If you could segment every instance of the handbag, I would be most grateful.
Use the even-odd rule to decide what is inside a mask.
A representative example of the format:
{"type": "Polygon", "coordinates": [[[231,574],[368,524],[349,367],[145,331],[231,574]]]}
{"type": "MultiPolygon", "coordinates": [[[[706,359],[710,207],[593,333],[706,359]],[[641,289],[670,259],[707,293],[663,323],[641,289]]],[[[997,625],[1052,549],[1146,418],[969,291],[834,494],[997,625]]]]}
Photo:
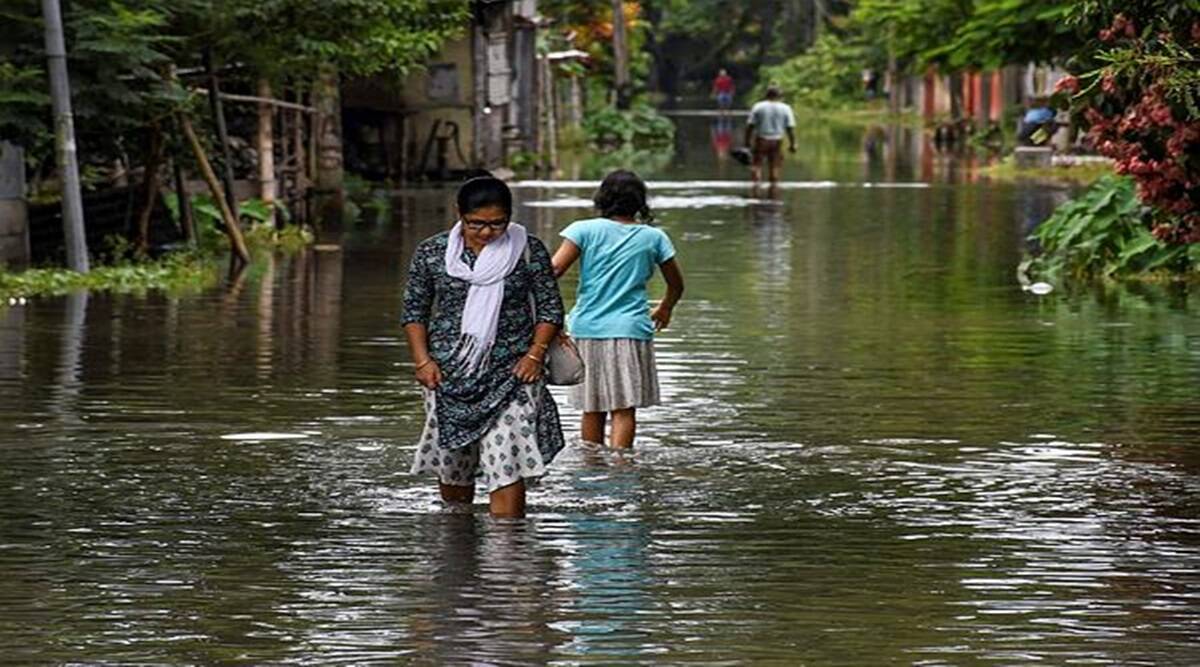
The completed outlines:
{"type": "MultiPolygon", "coordinates": [[[[560,332],[548,345],[543,361],[545,368],[545,377],[548,384],[563,386],[577,385],[583,382],[585,374],[585,364],[577,347],[567,334],[560,332]]],[[[528,293],[532,318],[536,324],[536,302],[532,290],[528,293]]],[[[531,263],[528,243],[525,249],[524,256],[527,266],[531,263]]]]}

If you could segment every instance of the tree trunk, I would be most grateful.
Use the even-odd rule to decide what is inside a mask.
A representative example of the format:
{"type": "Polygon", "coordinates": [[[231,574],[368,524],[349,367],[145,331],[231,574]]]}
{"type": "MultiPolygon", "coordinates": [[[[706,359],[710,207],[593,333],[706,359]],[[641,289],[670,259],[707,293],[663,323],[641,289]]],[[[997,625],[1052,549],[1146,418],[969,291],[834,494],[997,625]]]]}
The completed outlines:
{"type": "Polygon", "coordinates": [[[161,129],[156,122],[149,127],[148,148],[144,167],[143,190],[143,203],[138,216],[136,249],[139,254],[145,254],[149,246],[149,225],[157,198],[159,186],[159,173],[162,160],[164,144],[161,129]]]}
{"type": "Polygon", "coordinates": [[[612,0],[613,20],[613,46],[614,52],[616,101],[618,109],[629,109],[631,102],[631,95],[629,75],[628,49],[623,0],[612,0]]]}
{"type": "Polygon", "coordinates": [[[555,100],[555,88],[552,70],[548,59],[542,58],[539,62],[543,81],[544,101],[544,112],[546,120],[546,143],[548,151],[548,163],[549,171],[552,175],[557,167],[557,132],[555,100]]]}
{"type": "Polygon", "coordinates": [[[962,90],[963,80],[961,72],[954,72],[949,75],[950,98],[951,106],[951,118],[956,123],[962,119],[963,111],[963,92],[962,90]]]}
{"type": "MultiPolygon", "coordinates": [[[[258,156],[259,197],[268,205],[269,215],[267,222],[273,225],[275,220],[274,206],[277,198],[277,184],[275,171],[274,148],[274,106],[261,101],[258,105],[258,119],[256,141],[256,148],[258,156]]],[[[264,78],[259,78],[257,85],[257,95],[262,98],[270,98],[272,94],[270,82],[264,78]]]]}
{"type": "Polygon", "coordinates": [[[185,188],[182,170],[178,159],[172,158],[171,165],[182,233],[186,242],[190,245],[195,245],[197,240],[190,201],[185,188]]]}
{"type": "Polygon", "coordinates": [[[769,1],[762,4],[760,8],[760,28],[757,60],[758,64],[768,64],[768,59],[774,39],[779,7],[776,1],[769,1]]]}
{"type": "Polygon", "coordinates": [[[317,162],[316,185],[322,190],[340,192],[344,180],[343,163],[343,151],[337,69],[333,65],[323,64],[319,68],[312,92],[312,105],[317,111],[317,126],[314,130],[317,143],[317,162]]]}
{"type": "Polygon", "coordinates": [[[191,123],[190,118],[185,114],[179,114],[181,126],[199,166],[202,175],[207,184],[215,202],[220,210],[226,233],[230,240],[231,250],[236,258],[244,264],[250,264],[250,256],[243,237],[237,220],[228,204],[220,183],[208,159],[191,123]]]}
{"type": "Polygon", "coordinates": [[[896,115],[900,109],[900,85],[897,60],[895,53],[894,40],[894,27],[889,37],[887,61],[886,82],[888,92],[889,112],[896,115]]]}
{"type": "MultiPolygon", "coordinates": [[[[292,206],[297,222],[307,222],[307,193],[310,182],[310,165],[305,140],[305,129],[307,121],[307,115],[295,109],[293,120],[291,140],[293,157],[295,165],[292,206]]],[[[303,93],[297,91],[297,102],[303,102],[303,93]]]]}
{"type": "Polygon", "coordinates": [[[582,107],[581,86],[578,74],[572,74],[570,78],[570,99],[569,122],[571,126],[577,129],[581,126],[582,120],[582,107]]]}

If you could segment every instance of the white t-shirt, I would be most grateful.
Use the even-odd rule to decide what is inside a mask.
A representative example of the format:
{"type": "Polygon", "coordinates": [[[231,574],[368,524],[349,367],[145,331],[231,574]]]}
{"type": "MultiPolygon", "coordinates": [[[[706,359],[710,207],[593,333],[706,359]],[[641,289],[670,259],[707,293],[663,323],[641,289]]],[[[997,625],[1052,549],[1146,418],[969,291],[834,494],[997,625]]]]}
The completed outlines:
{"type": "Polygon", "coordinates": [[[760,138],[771,140],[782,139],[785,135],[787,129],[795,127],[795,119],[792,109],[786,103],[767,100],[755,103],[749,112],[748,123],[754,127],[757,134],[760,138]]]}

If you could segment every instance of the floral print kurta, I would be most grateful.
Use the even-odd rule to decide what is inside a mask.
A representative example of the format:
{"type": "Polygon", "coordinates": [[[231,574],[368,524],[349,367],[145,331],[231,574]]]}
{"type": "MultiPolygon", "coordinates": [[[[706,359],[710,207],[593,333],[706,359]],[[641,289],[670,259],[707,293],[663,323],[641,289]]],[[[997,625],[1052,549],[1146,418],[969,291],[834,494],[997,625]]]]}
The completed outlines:
{"type": "MultiPolygon", "coordinates": [[[[436,415],[440,447],[448,449],[467,447],[484,436],[511,402],[522,399],[521,382],[512,372],[515,365],[530,350],[535,322],[562,326],[564,314],[563,304],[546,245],[530,234],[528,238],[528,251],[506,278],[496,340],[484,366],[477,373],[468,373],[457,357],[461,319],[470,283],[447,274],[445,264],[445,254],[450,232],[444,232],[424,240],[416,247],[410,267],[403,308],[402,324],[421,323],[427,326],[429,352],[442,371],[443,381],[436,391],[436,415]]],[[[541,396],[536,429],[538,447],[545,463],[549,463],[565,445],[556,404],[544,384],[539,383],[541,396]]],[[[462,258],[473,267],[477,256],[466,247],[462,258]]]]}

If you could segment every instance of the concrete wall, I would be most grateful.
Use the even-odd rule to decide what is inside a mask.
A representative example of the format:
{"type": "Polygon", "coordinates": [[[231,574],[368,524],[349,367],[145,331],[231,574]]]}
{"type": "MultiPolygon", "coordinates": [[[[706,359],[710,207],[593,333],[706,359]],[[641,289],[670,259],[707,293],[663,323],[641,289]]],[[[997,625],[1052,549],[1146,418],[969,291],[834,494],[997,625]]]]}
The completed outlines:
{"type": "Polygon", "coordinates": [[[25,266],[29,260],[29,240],[27,207],[25,199],[25,189],[23,151],[17,147],[6,142],[0,142],[0,266],[25,266]]]}

